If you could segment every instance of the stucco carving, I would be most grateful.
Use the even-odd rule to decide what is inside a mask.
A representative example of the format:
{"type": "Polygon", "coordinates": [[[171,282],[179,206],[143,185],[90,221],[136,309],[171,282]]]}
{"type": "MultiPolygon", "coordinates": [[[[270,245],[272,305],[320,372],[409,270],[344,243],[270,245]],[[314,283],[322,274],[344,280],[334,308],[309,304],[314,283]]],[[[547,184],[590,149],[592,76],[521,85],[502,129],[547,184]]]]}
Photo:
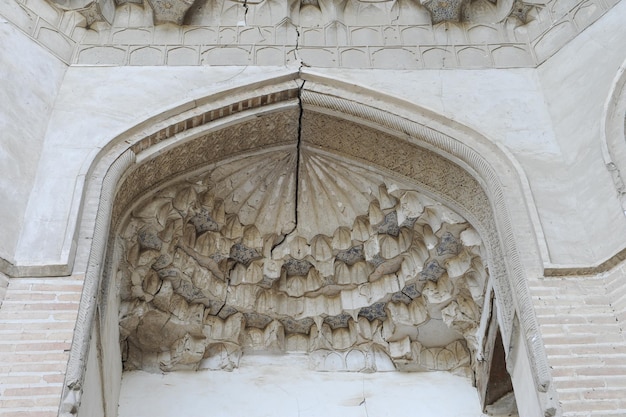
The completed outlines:
{"type": "Polygon", "coordinates": [[[482,244],[477,232],[458,214],[421,193],[376,172],[303,146],[297,154],[295,148],[243,158],[167,187],[134,210],[124,232],[126,257],[120,269],[121,295],[120,329],[126,368],[173,370],[198,368],[233,369],[243,351],[310,352],[311,368],[327,370],[466,370],[477,348],[475,338],[488,273],[481,259],[482,244]]]}
{"type": "Polygon", "coordinates": [[[115,5],[114,0],[48,0],[62,10],[71,11],[76,11],[84,16],[88,25],[101,21],[103,22],[112,23],[115,15],[115,5]]]}
{"type": "MultiPolygon", "coordinates": [[[[510,17],[525,21],[529,10],[547,2],[540,0],[392,0],[367,1],[359,0],[264,0],[249,1],[227,0],[147,0],[153,12],[155,23],[172,23],[180,25],[187,21],[195,25],[208,26],[248,25],[259,26],[275,26],[286,20],[305,27],[323,26],[333,22],[361,26],[400,24],[416,24],[467,21],[477,23],[498,23],[510,17]]],[[[114,10],[113,0],[77,1],[48,0],[68,10],[75,10],[85,15],[90,22],[101,20],[112,23],[110,13],[96,15],[90,11],[95,8],[114,10]]],[[[139,3],[136,1],[123,1],[117,3],[139,3]]]]}
{"type": "MultiPolygon", "coordinates": [[[[489,272],[501,306],[506,310],[499,320],[504,336],[508,338],[515,313],[521,318],[520,323],[530,347],[533,373],[540,390],[548,385],[545,356],[533,319],[532,311],[525,309],[524,270],[519,267],[519,256],[515,250],[507,252],[511,265],[504,266],[502,250],[498,245],[501,237],[496,234],[490,209],[490,200],[497,208],[496,215],[503,216],[503,247],[515,248],[507,217],[506,206],[491,167],[477,154],[445,135],[420,124],[419,116],[413,121],[358,102],[304,89],[298,96],[302,99],[302,121],[306,122],[307,114],[322,119],[336,119],[328,114],[339,112],[348,119],[338,119],[333,129],[344,130],[348,137],[363,139],[370,137],[382,144],[397,140],[395,152],[386,155],[385,151],[379,163],[367,163],[384,176],[403,177],[427,192],[433,192],[444,203],[463,213],[480,232],[490,259],[489,272]],[[452,160],[458,160],[478,171],[478,177],[485,181],[491,200],[487,198],[482,188],[470,174],[448,160],[421,146],[438,149],[445,155],[452,155],[452,160]],[[438,163],[423,171],[410,164],[403,164],[396,159],[416,157],[421,153],[425,156],[419,160],[436,159],[438,163]],[[459,188],[471,191],[460,195],[468,197],[470,201],[455,200],[460,196],[453,189],[459,188]],[[447,173],[459,170],[459,175],[454,182],[446,183],[447,173]],[[379,128],[367,127],[371,122],[379,128]],[[383,132],[394,131],[397,136],[383,132]],[[415,138],[420,138],[417,147],[415,138]],[[513,287],[517,291],[514,298],[513,287]]],[[[117,196],[114,203],[105,198],[100,204],[107,207],[113,204],[113,215],[102,219],[106,224],[111,217],[113,226],[119,232],[118,222],[134,200],[161,187],[172,176],[180,176],[198,167],[198,164],[214,166],[219,156],[207,151],[209,145],[230,140],[227,133],[216,129],[212,133],[187,135],[185,129],[192,129],[220,117],[235,114],[228,109],[244,110],[248,108],[292,98],[291,90],[285,90],[273,99],[265,95],[201,113],[195,111],[172,119],[166,127],[159,128],[146,136],[139,135],[128,142],[133,143],[131,150],[140,153],[158,143],[160,150],[140,166],[150,163],[160,168],[144,171],[133,167],[119,184],[117,196]],[[161,145],[174,137],[180,142],[175,152],[161,145]],[[178,151],[183,152],[188,158],[176,158],[178,151]],[[145,173],[155,174],[147,182],[145,173]]],[[[355,147],[350,151],[349,141],[344,141],[342,152],[331,149],[333,154],[353,155],[357,159],[369,161],[364,148],[355,147]]],[[[97,282],[103,260],[91,262],[87,277],[88,282],[97,282]]],[[[219,347],[218,364],[225,356],[235,366],[238,352],[227,347],[219,347]]],[[[84,354],[74,355],[74,343],[70,368],[83,376],[85,368],[76,364],[87,359],[84,354]]],[[[301,130],[295,129],[293,133],[301,133],[301,144],[314,147],[321,146],[307,139],[305,122],[301,130]]],[[[81,379],[68,377],[69,390],[80,390],[81,379]]],[[[280,145],[296,138],[281,137],[275,150],[285,150],[290,146],[280,145]]],[[[322,137],[328,127],[320,122],[320,130],[308,130],[322,137]]],[[[256,140],[271,147],[274,142],[260,135],[256,140]]],[[[259,151],[253,146],[239,150],[244,152],[259,151]]],[[[97,250],[91,255],[104,257],[104,252],[97,250]]],[[[332,135],[320,143],[332,144],[332,135]]],[[[92,323],[80,317],[80,323],[92,323]]],[[[181,345],[191,346],[189,340],[181,345]]],[[[264,120],[262,115],[253,120],[264,120]]],[[[93,304],[85,310],[93,310],[93,304]]],[[[279,116],[279,111],[271,117],[279,116]]],[[[116,254],[112,259],[120,259],[116,254]]]]}

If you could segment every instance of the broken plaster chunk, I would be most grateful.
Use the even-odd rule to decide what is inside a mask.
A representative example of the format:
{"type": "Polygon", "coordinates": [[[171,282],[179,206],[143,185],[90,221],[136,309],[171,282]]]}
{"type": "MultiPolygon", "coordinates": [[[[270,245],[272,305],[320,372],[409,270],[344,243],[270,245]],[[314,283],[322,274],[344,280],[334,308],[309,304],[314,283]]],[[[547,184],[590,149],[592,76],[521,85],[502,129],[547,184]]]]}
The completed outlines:
{"type": "Polygon", "coordinates": [[[448,277],[444,274],[437,282],[432,281],[428,281],[422,289],[422,293],[427,302],[433,304],[447,303],[451,300],[453,296],[452,292],[454,288],[448,277]]]}
{"type": "Polygon", "coordinates": [[[454,279],[460,277],[467,272],[470,267],[472,262],[472,257],[466,250],[462,250],[457,256],[445,260],[444,264],[449,277],[454,279]]]}
{"type": "Polygon", "coordinates": [[[412,359],[411,342],[410,338],[407,336],[399,341],[391,342],[389,344],[389,352],[392,359],[405,359],[410,360],[412,359]]]}
{"type": "Polygon", "coordinates": [[[473,300],[462,297],[460,297],[441,310],[443,322],[449,327],[463,333],[472,330],[477,326],[480,316],[480,312],[478,307],[473,300]]]}
{"type": "Polygon", "coordinates": [[[460,233],[460,238],[463,245],[467,247],[476,246],[480,246],[482,243],[480,236],[473,228],[468,228],[460,233]]]}
{"type": "Polygon", "coordinates": [[[398,224],[403,224],[407,219],[418,218],[423,212],[424,208],[419,197],[419,193],[415,191],[406,191],[400,198],[400,203],[397,209],[397,217],[398,224]]]}
{"type": "Polygon", "coordinates": [[[238,368],[242,353],[241,347],[238,345],[230,343],[214,343],[208,345],[205,351],[204,359],[199,363],[199,369],[220,370],[231,371],[234,369],[238,368]]]}
{"type": "Polygon", "coordinates": [[[280,278],[283,264],[283,260],[277,260],[265,258],[263,264],[263,275],[270,279],[276,279],[280,278]]]}
{"type": "Polygon", "coordinates": [[[204,355],[205,351],[206,343],[205,339],[193,337],[187,333],[183,338],[174,343],[170,352],[171,358],[170,365],[164,370],[196,370],[204,355]]]}

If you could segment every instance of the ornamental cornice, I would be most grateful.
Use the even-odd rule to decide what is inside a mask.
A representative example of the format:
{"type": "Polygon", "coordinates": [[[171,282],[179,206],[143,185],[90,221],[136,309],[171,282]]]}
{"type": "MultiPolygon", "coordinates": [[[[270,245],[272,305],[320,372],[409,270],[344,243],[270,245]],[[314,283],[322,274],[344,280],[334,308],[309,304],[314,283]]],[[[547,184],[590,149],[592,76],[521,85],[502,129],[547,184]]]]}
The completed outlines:
{"type": "Polygon", "coordinates": [[[546,60],[616,4],[619,0],[457,0],[453,1],[421,0],[362,1],[358,0],[245,1],[217,0],[49,0],[35,4],[24,0],[0,3],[0,14],[37,42],[67,64],[124,66],[167,65],[304,65],[318,67],[368,68],[385,69],[492,68],[535,67],[546,60]]]}

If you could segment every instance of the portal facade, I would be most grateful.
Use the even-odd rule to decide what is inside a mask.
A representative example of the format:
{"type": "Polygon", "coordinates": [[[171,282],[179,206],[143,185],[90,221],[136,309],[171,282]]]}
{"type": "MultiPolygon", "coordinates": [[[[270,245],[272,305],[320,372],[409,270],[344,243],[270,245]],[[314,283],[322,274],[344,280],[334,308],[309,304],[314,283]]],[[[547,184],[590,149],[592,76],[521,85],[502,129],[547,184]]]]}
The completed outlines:
{"type": "Polygon", "coordinates": [[[624,3],[543,1],[373,2],[276,2],[40,1],[11,2],[1,6],[5,95],[0,112],[7,139],[2,144],[1,190],[8,204],[0,210],[1,321],[9,350],[3,357],[2,410],[50,415],[117,416],[124,376],[167,373],[181,385],[185,375],[235,375],[266,363],[270,357],[339,381],[403,370],[416,378],[465,381],[479,411],[494,415],[618,415],[626,410],[622,365],[626,344],[621,325],[626,319],[626,285],[623,281],[624,183],[624,58],[618,48],[607,54],[604,45],[619,45],[626,36],[624,3]],[[23,372],[37,373],[41,380],[26,382],[23,372]]]}

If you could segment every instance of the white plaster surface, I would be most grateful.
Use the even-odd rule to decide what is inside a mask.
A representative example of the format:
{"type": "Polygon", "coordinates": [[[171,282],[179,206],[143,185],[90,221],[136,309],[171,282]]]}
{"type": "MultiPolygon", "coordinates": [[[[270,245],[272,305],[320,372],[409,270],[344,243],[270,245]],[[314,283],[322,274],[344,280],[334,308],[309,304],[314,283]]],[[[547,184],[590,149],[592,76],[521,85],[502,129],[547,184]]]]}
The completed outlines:
{"type": "Polygon", "coordinates": [[[417,415],[421,417],[482,417],[477,392],[468,379],[445,372],[419,373],[382,372],[372,374],[331,372],[317,372],[306,369],[307,359],[298,355],[276,356],[243,356],[240,368],[231,372],[217,371],[179,372],[164,374],[150,374],[138,370],[123,374],[118,417],[164,417],[184,415],[190,417],[231,417],[235,416],[258,417],[266,416],[271,417],[377,417],[417,415]]]}
{"type": "Polygon", "coordinates": [[[115,137],[142,122],[170,110],[180,108],[179,112],[193,108],[195,100],[217,92],[290,73],[288,68],[198,67],[183,68],[179,67],[72,67],[68,71],[58,95],[46,134],[44,146],[33,189],[33,196],[27,208],[22,238],[16,251],[16,258],[19,263],[36,265],[63,264],[67,262],[76,225],[77,207],[81,196],[84,178],[98,151],[109,144],[115,137]]]}
{"type": "Polygon", "coordinates": [[[611,178],[602,158],[602,143],[604,139],[601,124],[605,117],[605,103],[609,97],[613,81],[626,57],[626,26],[623,19],[626,14],[626,2],[622,1],[594,24],[563,48],[536,71],[542,87],[558,145],[562,150],[560,161],[563,170],[554,170],[552,175],[544,174],[548,181],[536,182],[536,195],[542,200],[545,207],[542,220],[547,234],[561,236],[559,245],[553,245],[551,251],[556,263],[567,258],[566,252],[575,258],[568,262],[582,263],[603,260],[624,247],[623,237],[626,233],[626,223],[611,178]],[[580,250],[572,251],[573,245],[579,245],[580,250]],[[561,179],[569,179],[566,184],[561,179]],[[575,237],[571,231],[577,231],[575,237]]]}
{"type": "Polygon", "coordinates": [[[0,257],[10,261],[14,260],[15,250],[23,223],[24,215],[34,181],[43,144],[45,130],[56,94],[60,86],[66,69],[65,65],[27,37],[0,16],[0,81],[3,85],[0,89],[0,234],[0,257]]]}
{"type": "Polygon", "coordinates": [[[105,412],[102,394],[102,380],[101,376],[102,370],[100,363],[96,341],[99,340],[95,330],[92,333],[90,342],[89,355],[86,366],[85,380],[83,383],[83,389],[81,397],[81,405],[78,417],[105,417],[105,412]]]}

